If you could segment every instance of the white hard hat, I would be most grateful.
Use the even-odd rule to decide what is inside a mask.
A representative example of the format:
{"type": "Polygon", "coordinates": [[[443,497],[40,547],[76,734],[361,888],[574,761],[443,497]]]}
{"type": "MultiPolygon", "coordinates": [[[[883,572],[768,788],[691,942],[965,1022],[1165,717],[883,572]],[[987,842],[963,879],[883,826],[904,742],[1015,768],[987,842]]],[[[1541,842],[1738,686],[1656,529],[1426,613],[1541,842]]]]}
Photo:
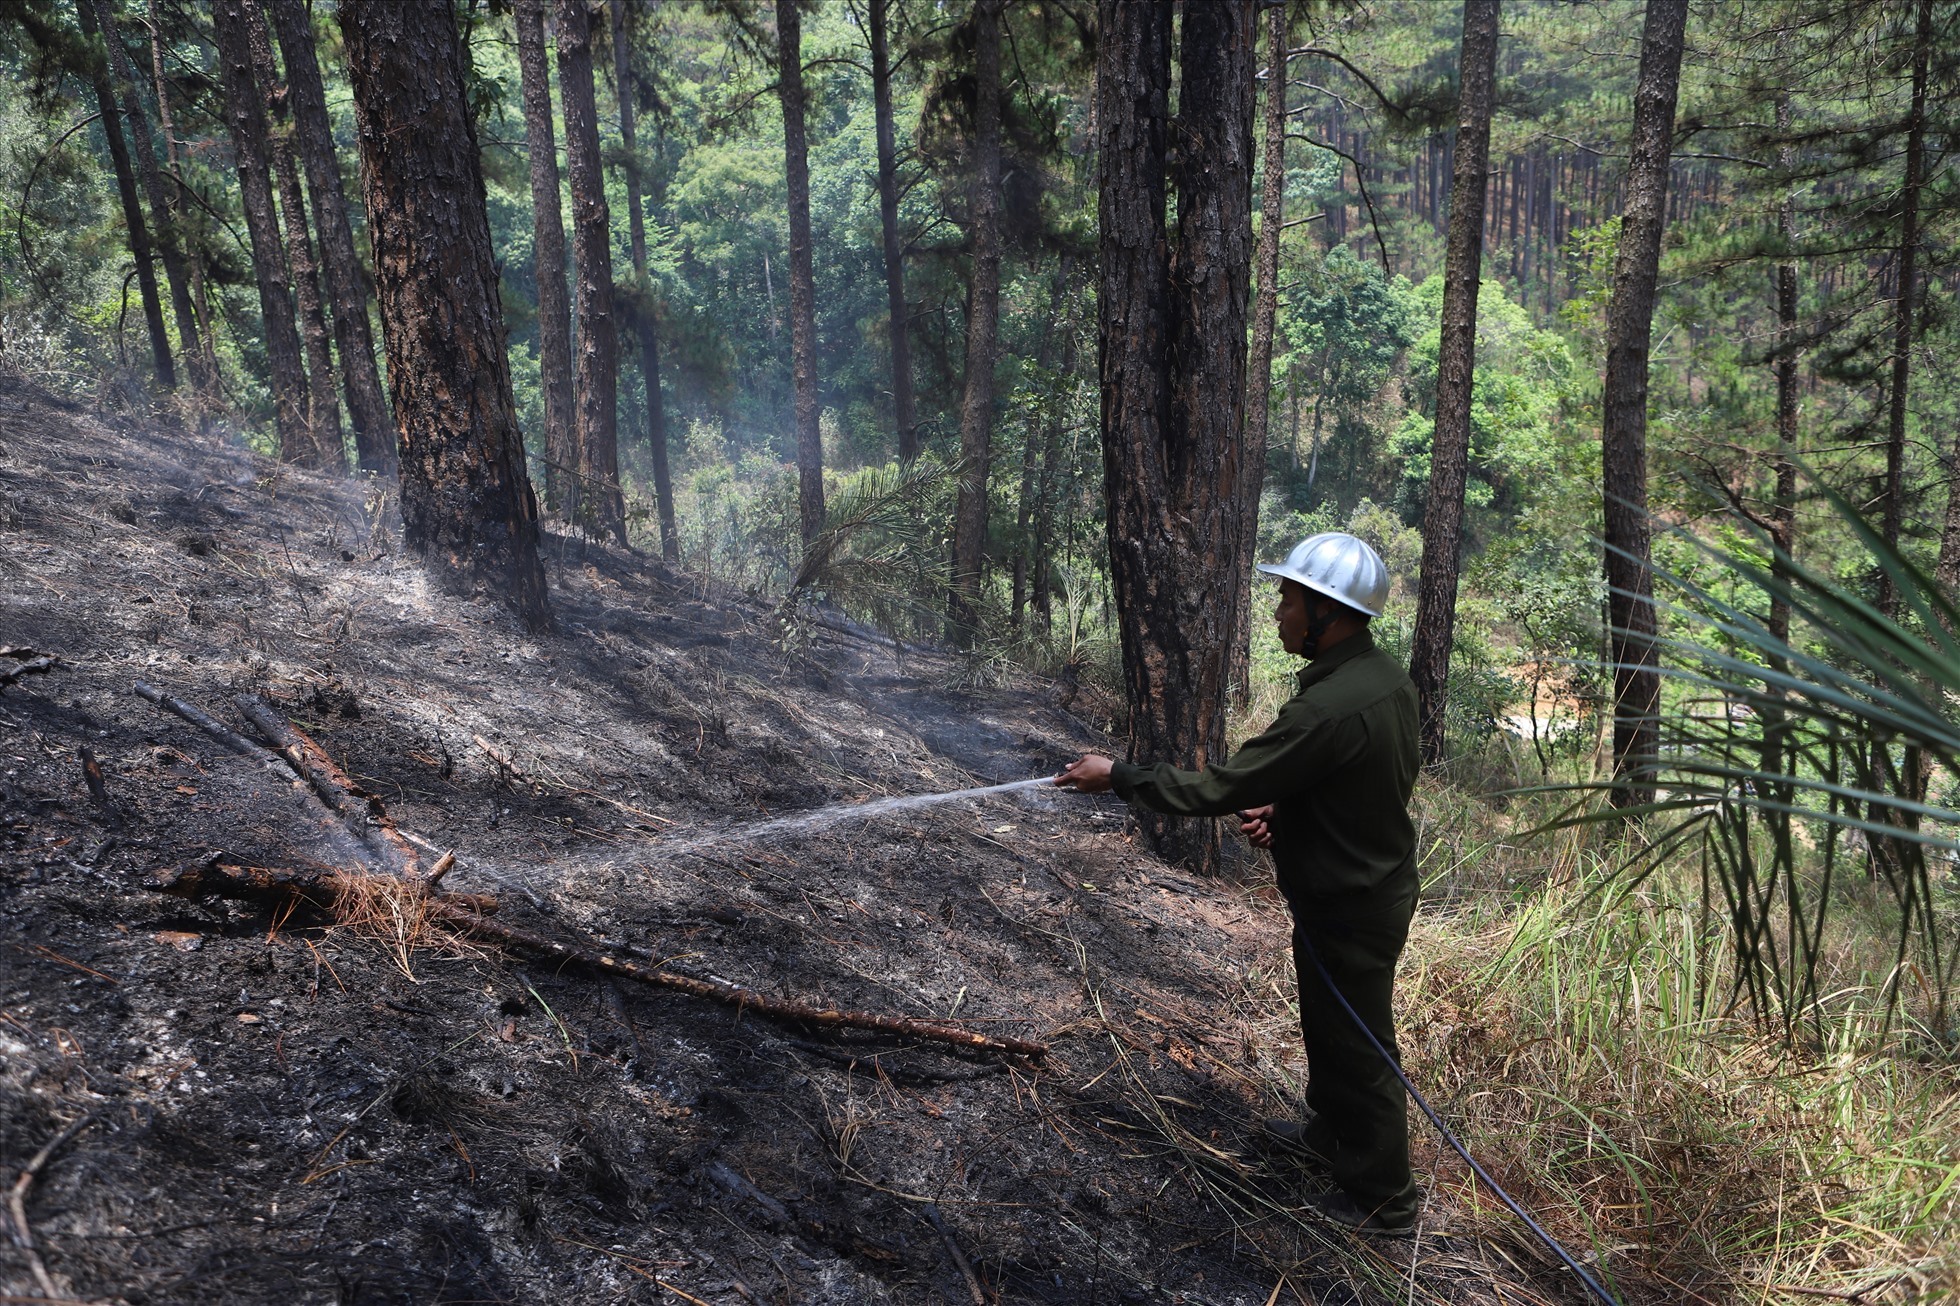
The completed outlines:
{"type": "Polygon", "coordinates": [[[1389,580],[1386,566],[1373,548],[1352,534],[1327,532],[1308,537],[1293,548],[1283,564],[1258,564],[1259,571],[1291,580],[1373,617],[1380,616],[1388,594],[1389,580]]]}

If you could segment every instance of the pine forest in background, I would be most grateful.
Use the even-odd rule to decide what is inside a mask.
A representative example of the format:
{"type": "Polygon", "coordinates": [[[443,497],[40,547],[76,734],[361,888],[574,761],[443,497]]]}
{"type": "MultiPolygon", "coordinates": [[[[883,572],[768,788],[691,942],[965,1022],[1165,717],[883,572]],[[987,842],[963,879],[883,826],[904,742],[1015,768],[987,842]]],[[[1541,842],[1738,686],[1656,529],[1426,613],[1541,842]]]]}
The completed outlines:
{"type": "MultiPolygon", "coordinates": [[[[1960,663],[1960,200],[1952,154],[1960,102],[1960,5],[1951,0],[1332,0],[1127,7],[1111,0],[461,0],[405,14],[378,0],[11,0],[0,8],[0,363],[63,394],[227,429],[277,459],[369,477],[377,514],[399,503],[408,545],[541,624],[550,620],[545,576],[594,542],[626,542],[701,582],[779,603],[786,645],[804,622],[849,617],[904,641],[950,641],[979,680],[1025,675],[1102,695],[1116,735],[1188,764],[1268,720],[1290,675],[1248,568],[1316,530],[1352,530],[1383,553],[1395,586],[1378,634],[1423,685],[1430,792],[1598,845],[1589,871],[1627,894],[1681,890],[1731,942],[1733,979],[1693,999],[1825,1047],[1852,985],[1860,1030],[1953,1066],[1960,663]],[[415,178],[480,174],[483,232],[463,213],[454,260],[430,265],[415,178]],[[1173,659],[1188,679],[1152,681],[1142,656],[1202,628],[1240,633],[1173,659]],[[1147,408],[1180,453],[1155,472],[1131,424],[1147,408]],[[445,56],[391,69],[389,40],[418,41],[445,56]],[[1111,338],[1147,308],[1162,338],[1111,338]],[[387,124],[444,122],[403,150],[387,124]],[[449,453],[492,450],[465,485],[449,453]],[[1226,269],[1230,285],[1193,286],[1188,268],[1226,269]]],[[[1215,869],[1217,833],[1147,827],[1164,853],[1215,869]]],[[[1920,1225],[1951,1209],[1951,1140],[1918,1193],[1920,1225]]]]}

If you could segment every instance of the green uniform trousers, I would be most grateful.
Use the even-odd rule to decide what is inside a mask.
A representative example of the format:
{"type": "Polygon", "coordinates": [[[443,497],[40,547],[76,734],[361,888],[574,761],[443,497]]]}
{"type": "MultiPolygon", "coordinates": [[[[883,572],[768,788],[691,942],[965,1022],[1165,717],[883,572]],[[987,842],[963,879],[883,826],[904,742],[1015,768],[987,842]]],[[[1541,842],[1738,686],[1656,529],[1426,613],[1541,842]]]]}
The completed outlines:
{"type": "Polygon", "coordinates": [[[1418,1191],[1410,1169],[1405,1089],[1328,987],[1314,963],[1315,957],[1380,1043],[1400,1062],[1392,1015],[1393,980],[1416,903],[1412,895],[1389,906],[1330,911],[1308,899],[1292,902],[1302,1032],[1309,1063],[1308,1106],[1315,1112],[1304,1141],[1328,1162],[1334,1181],[1359,1207],[1387,1225],[1403,1223],[1417,1211],[1418,1191]]]}

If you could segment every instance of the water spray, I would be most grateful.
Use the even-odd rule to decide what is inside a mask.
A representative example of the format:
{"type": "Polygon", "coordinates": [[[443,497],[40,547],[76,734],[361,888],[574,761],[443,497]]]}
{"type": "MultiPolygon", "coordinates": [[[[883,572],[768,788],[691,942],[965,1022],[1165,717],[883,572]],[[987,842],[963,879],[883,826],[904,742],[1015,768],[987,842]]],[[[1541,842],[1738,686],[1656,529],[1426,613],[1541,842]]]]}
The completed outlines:
{"type": "Polygon", "coordinates": [[[655,845],[666,851],[684,852],[692,848],[737,841],[749,842],[787,834],[815,834],[848,821],[873,819],[934,805],[1056,785],[1054,776],[1041,776],[1028,779],[930,794],[893,796],[862,803],[840,803],[721,832],[710,832],[680,843],[668,838],[655,845]]]}

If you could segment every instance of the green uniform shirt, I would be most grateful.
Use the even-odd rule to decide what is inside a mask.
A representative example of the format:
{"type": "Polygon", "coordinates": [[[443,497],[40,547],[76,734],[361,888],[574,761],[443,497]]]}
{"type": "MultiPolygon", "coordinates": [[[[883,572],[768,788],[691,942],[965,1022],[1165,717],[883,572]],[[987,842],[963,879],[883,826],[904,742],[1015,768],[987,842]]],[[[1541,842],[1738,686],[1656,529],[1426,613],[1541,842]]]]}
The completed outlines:
{"type": "Polygon", "coordinates": [[[1120,797],[1166,814],[1215,817],[1268,803],[1275,806],[1272,828],[1278,886],[1292,900],[1342,900],[1365,894],[1376,900],[1414,894],[1417,887],[1414,828],[1407,809],[1419,765],[1416,692],[1404,669],[1378,647],[1364,628],[1298,673],[1299,689],[1266,731],[1246,743],[1227,764],[1193,772],[1162,763],[1147,767],[1118,761],[1111,778],[1120,797]]]}

